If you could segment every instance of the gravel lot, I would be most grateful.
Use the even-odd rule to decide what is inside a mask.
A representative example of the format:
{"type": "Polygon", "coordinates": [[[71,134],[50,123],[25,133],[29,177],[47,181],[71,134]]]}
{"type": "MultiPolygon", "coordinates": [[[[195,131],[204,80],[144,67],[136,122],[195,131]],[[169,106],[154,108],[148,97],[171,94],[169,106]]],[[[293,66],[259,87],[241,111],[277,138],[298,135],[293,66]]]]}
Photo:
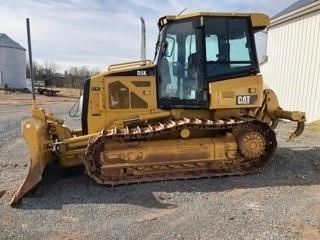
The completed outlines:
{"type": "MultiPolygon", "coordinates": [[[[288,134],[296,125],[282,122],[277,130],[279,147],[271,164],[257,174],[241,177],[221,178],[181,181],[173,181],[124,186],[114,188],[98,185],[83,174],[83,168],[56,171],[53,175],[55,169],[50,169],[36,190],[23,199],[19,207],[11,208],[8,203],[14,191],[25,177],[29,153],[20,132],[20,122],[30,114],[29,99],[31,95],[26,94],[0,95],[0,239],[169,239],[320,239],[320,124],[309,124],[303,135],[292,142],[286,142],[288,134]]],[[[67,98],[40,96],[39,103],[65,120],[68,126],[75,128],[80,126],[80,119],[70,119],[67,114],[75,99],[67,98]]]]}

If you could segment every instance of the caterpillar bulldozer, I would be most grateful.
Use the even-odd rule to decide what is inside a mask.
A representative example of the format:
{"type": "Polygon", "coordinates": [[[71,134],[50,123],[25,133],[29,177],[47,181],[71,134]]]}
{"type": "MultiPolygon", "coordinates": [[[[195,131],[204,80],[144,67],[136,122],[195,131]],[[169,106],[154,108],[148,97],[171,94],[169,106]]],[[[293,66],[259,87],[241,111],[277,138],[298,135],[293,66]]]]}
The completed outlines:
{"type": "Polygon", "coordinates": [[[84,83],[81,121],[83,129],[74,131],[64,125],[64,121],[38,107],[34,100],[32,106],[32,115],[22,123],[22,132],[31,153],[28,175],[13,197],[11,204],[15,204],[28,192],[40,182],[45,167],[49,164],[59,164],[65,167],[84,165],[86,174],[100,184],[115,185],[144,182],[247,174],[263,167],[270,161],[277,147],[277,142],[274,129],[281,118],[297,123],[297,129],[289,136],[290,140],[303,132],[306,119],[304,112],[283,110],[279,105],[276,94],[264,85],[257,58],[254,34],[266,28],[270,22],[269,17],[261,13],[217,13],[199,12],[188,14],[163,16],[158,20],[159,33],[153,61],[143,59],[136,61],[112,65],[104,72],[93,76],[84,83]]]}

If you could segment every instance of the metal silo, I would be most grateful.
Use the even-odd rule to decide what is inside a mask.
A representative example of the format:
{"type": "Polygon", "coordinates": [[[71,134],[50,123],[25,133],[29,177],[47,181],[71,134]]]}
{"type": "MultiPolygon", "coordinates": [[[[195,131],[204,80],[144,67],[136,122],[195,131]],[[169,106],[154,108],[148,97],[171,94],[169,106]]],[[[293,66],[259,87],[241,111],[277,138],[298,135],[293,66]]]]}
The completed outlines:
{"type": "Polygon", "coordinates": [[[3,33],[0,33],[0,87],[6,86],[10,88],[18,89],[22,89],[27,87],[26,80],[26,50],[19,44],[3,33]]]}

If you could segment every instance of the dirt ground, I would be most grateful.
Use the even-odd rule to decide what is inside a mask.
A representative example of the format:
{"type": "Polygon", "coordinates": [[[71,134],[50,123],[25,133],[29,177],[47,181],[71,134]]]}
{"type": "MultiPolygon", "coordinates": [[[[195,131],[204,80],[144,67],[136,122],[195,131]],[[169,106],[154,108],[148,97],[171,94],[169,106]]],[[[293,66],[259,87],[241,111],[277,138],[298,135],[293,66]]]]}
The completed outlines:
{"type": "MultiPolygon", "coordinates": [[[[33,192],[24,198],[16,208],[11,208],[7,203],[26,175],[29,153],[20,131],[20,122],[30,115],[31,94],[16,93],[6,94],[2,91],[0,98],[0,239],[169,239],[296,239],[307,240],[320,239],[320,122],[308,124],[303,135],[291,142],[287,142],[287,137],[296,125],[282,122],[277,130],[278,148],[272,162],[264,169],[255,174],[239,177],[160,182],[122,186],[114,188],[99,185],[82,173],[84,168],[66,169],[49,169],[43,180],[33,192]]],[[[61,96],[53,97],[37,95],[39,106],[54,113],[59,117],[66,120],[66,124],[73,129],[80,128],[80,117],[70,118],[68,112],[77,100],[75,97],[61,96]]]]}

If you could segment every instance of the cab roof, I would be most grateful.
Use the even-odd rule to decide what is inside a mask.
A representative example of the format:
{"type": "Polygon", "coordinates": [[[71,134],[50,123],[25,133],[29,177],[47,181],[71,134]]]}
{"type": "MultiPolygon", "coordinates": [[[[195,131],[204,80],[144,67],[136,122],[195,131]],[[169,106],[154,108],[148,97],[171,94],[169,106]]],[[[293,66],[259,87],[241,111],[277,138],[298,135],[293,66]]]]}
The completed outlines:
{"type": "Polygon", "coordinates": [[[166,24],[169,22],[179,21],[180,20],[193,18],[200,17],[250,17],[251,19],[253,29],[254,28],[264,28],[270,24],[270,17],[262,13],[251,13],[229,12],[195,12],[193,13],[184,14],[178,15],[166,15],[160,18],[159,17],[158,24],[159,28],[161,28],[166,24]]]}

